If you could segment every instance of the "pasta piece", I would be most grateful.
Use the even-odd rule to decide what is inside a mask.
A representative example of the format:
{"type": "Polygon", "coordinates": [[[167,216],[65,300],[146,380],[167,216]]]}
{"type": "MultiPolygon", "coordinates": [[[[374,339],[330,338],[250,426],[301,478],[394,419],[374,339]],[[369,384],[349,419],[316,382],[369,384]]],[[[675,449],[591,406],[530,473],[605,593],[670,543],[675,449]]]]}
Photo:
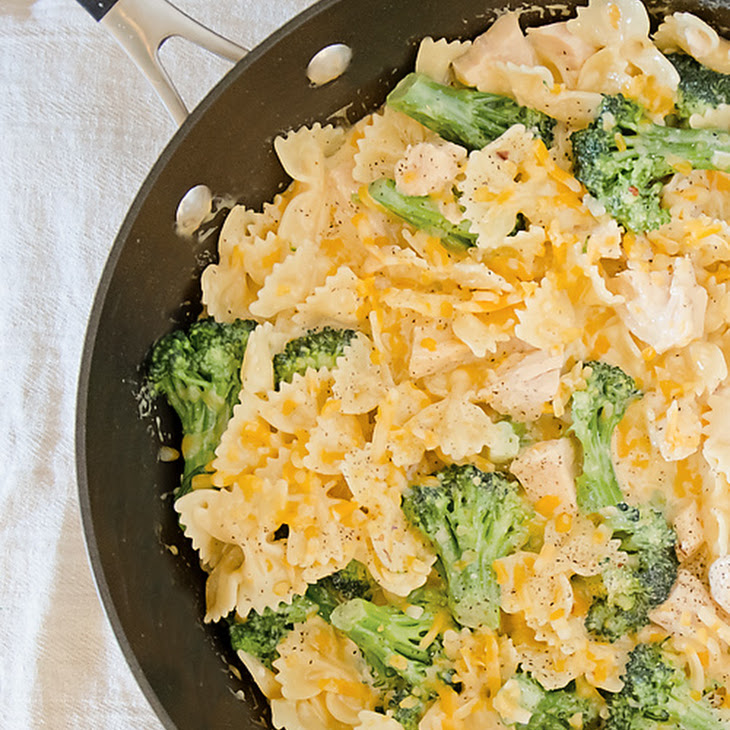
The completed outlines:
{"type": "Polygon", "coordinates": [[[331,373],[326,370],[316,371],[310,368],[303,375],[295,374],[290,383],[284,382],[280,383],[278,391],[270,390],[265,401],[259,403],[259,415],[274,429],[279,432],[294,435],[302,432],[309,433],[316,427],[318,416],[330,394],[332,383],[331,373]]]}
{"type": "Polygon", "coordinates": [[[330,126],[323,126],[317,123],[310,128],[305,127],[278,137],[274,141],[274,146],[278,157],[287,174],[294,180],[315,185],[320,185],[323,179],[324,171],[323,167],[324,159],[332,155],[343,144],[345,133],[341,128],[330,126]]]}
{"type": "Polygon", "coordinates": [[[274,698],[271,702],[274,725],[289,730],[310,730],[314,727],[339,729],[360,726],[360,712],[374,710],[380,694],[371,684],[366,667],[355,644],[338,633],[319,616],[315,616],[296,626],[283,640],[279,648],[280,657],[273,662],[281,687],[282,699],[274,698]]]}
{"type": "Polygon", "coordinates": [[[655,352],[662,353],[674,347],[687,346],[692,340],[700,337],[704,329],[704,319],[707,303],[707,293],[696,281],[694,270],[689,260],[685,258],[675,258],[672,263],[670,271],[647,271],[632,267],[616,276],[618,290],[625,298],[626,303],[621,309],[623,320],[630,331],[653,348],[655,352]]]}
{"type": "MultiPolygon", "coordinates": [[[[455,336],[469,347],[474,356],[478,358],[483,358],[489,353],[495,353],[501,343],[508,341],[512,336],[511,327],[505,327],[503,323],[491,323],[488,318],[480,317],[467,312],[459,312],[453,317],[452,328],[455,336]]],[[[516,319],[511,321],[512,326],[516,323],[516,319]]]]}
{"type": "Polygon", "coordinates": [[[303,465],[307,468],[320,474],[333,475],[341,473],[343,459],[352,450],[361,448],[365,442],[360,422],[356,416],[341,412],[339,400],[330,399],[324,406],[317,419],[315,427],[310,432],[306,447],[307,454],[303,459],[303,465]]]}
{"type": "Polygon", "coordinates": [[[379,362],[380,358],[371,341],[361,333],[352,340],[343,357],[338,360],[338,366],[334,372],[333,392],[340,402],[340,412],[347,414],[365,414],[376,408],[382,400],[393,383],[387,368],[379,362]]]}
{"type": "Polygon", "coordinates": [[[250,306],[251,313],[256,317],[271,318],[285,310],[294,309],[300,302],[305,300],[319,288],[324,285],[328,276],[332,273],[333,263],[327,256],[323,255],[318,245],[311,240],[303,240],[293,253],[289,254],[282,262],[275,265],[259,291],[256,299],[250,306]]]}
{"type": "Polygon", "coordinates": [[[424,456],[426,446],[419,439],[415,439],[405,427],[406,423],[433,402],[429,396],[410,382],[404,382],[389,389],[379,405],[371,441],[374,459],[381,462],[390,458],[397,467],[408,467],[418,464],[424,456]]]}
{"type": "Polygon", "coordinates": [[[402,730],[402,725],[393,718],[378,712],[364,710],[359,713],[359,718],[360,724],[356,726],[358,730],[402,730]]]}
{"type": "Polygon", "coordinates": [[[525,308],[517,311],[519,322],[515,328],[515,334],[526,343],[538,349],[548,351],[568,345],[581,335],[580,321],[572,300],[565,291],[561,289],[552,277],[548,275],[542,281],[534,293],[525,299],[525,308]]]}
{"type": "Polygon", "coordinates": [[[291,320],[303,330],[327,327],[338,329],[358,328],[362,326],[364,321],[364,310],[362,298],[360,294],[360,280],[350,267],[341,265],[333,275],[328,276],[322,285],[318,287],[301,303],[296,306],[296,312],[291,320]]]}
{"type": "Polygon", "coordinates": [[[405,474],[394,466],[377,459],[370,444],[361,449],[349,452],[344,459],[343,472],[355,501],[364,508],[368,518],[363,525],[362,532],[366,544],[363,559],[372,575],[384,589],[396,595],[405,596],[426,582],[436,557],[422,535],[408,524],[400,506],[401,496],[407,485],[405,474]]]}
{"type": "Polygon", "coordinates": [[[444,39],[435,40],[427,36],[420,43],[415,65],[415,71],[427,75],[435,81],[442,84],[447,84],[452,80],[453,74],[451,66],[454,59],[464,54],[471,46],[471,41],[448,41],[444,39]]]}
{"type": "Polygon", "coordinates": [[[458,461],[479,454],[485,447],[501,456],[516,455],[520,440],[507,425],[496,423],[478,406],[458,398],[448,398],[427,407],[405,424],[405,428],[411,432],[413,436],[422,441],[427,450],[438,449],[452,460],[458,461]]]}
{"type": "Polygon", "coordinates": [[[668,404],[664,397],[656,392],[646,396],[646,402],[649,418],[649,435],[665,461],[677,461],[685,459],[697,451],[700,446],[702,433],[702,427],[699,416],[699,407],[694,397],[673,398],[668,404]]]}
{"type": "Polygon", "coordinates": [[[238,650],[237,655],[252,677],[261,691],[267,699],[281,698],[281,686],[276,679],[274,672],[267,667],[256,657],[244,651],[238,650]]]}
{"type": "Polygon", "coordinates": [[[285,442],[280,434],[273,431],[270,426],[260,415],[260,398],[242,390],[240,403],[235,407],[231,418],[216,450],[216,456],[212,464],[214,470],[212,481],[214,485],[220,487],[232,485],[239,476],[262,466],[271,458],[276,456],[285,442]]]}
{"type": "Polygon", "coordinates": [[[413,327],[408,369],[410,376],[415,380],[431,374],[454,368],[461,364],[471,362],[476,359],[470,348],[454,335],[452,329],[440,320],[425,321],[413,327]]]}
{"type": "Polygon", "coordinates": [[[408,146],[434,139],[438,139],[436,135],[414,120],[404,114],[397,112],[386,106],[383,111],[371,117],[369,123],[364,129],[363,136],[357,143],[353,176],[357,182],[367,184],[383,177],[394,178],[395,166],[403,156],[408,146]]]}
{"type": "Polygon", "coordinates": [[[726,74],[730,74],[730,41],[719,37],[716,31],[705,22],[693,14],[685,12],[676,12],[670,16],[666,17],[654,36],[654,41],[659,49],[664,52],[672,52],[680,50],[692,56],[702,64],[716,71],[726,74]]]}
{"type": "Polygon", "coordinates": [[[648,38],[650,28],[649,17],[646,9],[640,0],[590,0],[587,6],[578,8],[575,18],[568,20],[566,24],[570,32],[596,47],[602,47],[633,39],[640,40],[648,38]]]}

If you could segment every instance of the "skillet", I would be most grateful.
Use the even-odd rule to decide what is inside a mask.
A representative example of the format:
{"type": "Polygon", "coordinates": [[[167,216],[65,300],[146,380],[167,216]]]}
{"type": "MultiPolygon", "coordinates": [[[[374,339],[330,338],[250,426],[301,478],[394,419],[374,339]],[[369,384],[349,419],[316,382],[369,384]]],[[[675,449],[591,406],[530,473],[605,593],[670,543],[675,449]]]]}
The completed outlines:
{"type": "MultiPolygon", "coordinates": [[[[486,28],[500,9],[524,7],[516,0],[321,0],[267,39],[240,61],[183,123],[150,172],[124,220],[102,275],[89,321],[78,386],[76,445],[80,502],[87,547],[100,596],[122,650],[140,686],[165,727],[180,730],[271,727],[267,705],[228,646],[225,632],[204,623],[204,578],[193,551],[179,529],[170,494],[179,481],[180,465],[159,460],[160,441],[174,445],[180,437],[172,413],[161,405],[144,418],[138,401],[139,369],[153,340],[193,319],[200,313],[199,273],[215,253],[216,235],[209,236],[204,243],[179,239],[174,224],[177,205],[189,188],[203,182],[219,195],[230,195],[256,209],[286,185],[287,179],[272,150],[275,135],[314,122],[354,120],[378,107],[399,78],[412,69],[419,39],[425,36],[469,39],[486,28]],[[314,89],[304,71],[316,51],[335,42],[347,44],[353,51],[352,63],[342,77],[314,89]]],[[[730,5],[724,0],[673,0],[646,3],[652,13],[692,11],[726,34],[730,26],[730,5]]],[[[534,7],[523,14],[524,26],[565,18],[579,3],[534,7]]],[[[112,6],[114,2],[88,2],[84,6],[112,6]]]]}

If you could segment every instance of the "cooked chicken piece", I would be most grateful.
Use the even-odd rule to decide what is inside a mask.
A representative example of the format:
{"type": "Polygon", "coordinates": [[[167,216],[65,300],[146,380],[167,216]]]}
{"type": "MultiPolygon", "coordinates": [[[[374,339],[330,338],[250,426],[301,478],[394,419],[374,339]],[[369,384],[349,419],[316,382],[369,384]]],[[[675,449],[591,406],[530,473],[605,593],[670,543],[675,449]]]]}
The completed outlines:
{"type": "Polygon", "coordinates": [[[458,145],[451,143],[436,144],[425,142],[414,145],[409,145],[403,158],[395,166],[395,179],[399,192],[413,196],[422,196],[440,192],[446,187],[454,183],[460,171],[460,163],[466,159],[466,150],[458,145]]]}
{"type": "Polygon", "coordinates": [[[491,383],[479,393],[497,412],[510,416],[519,421],[534,421],[543,413],[545,404],[554,398],[559,386],[560,372],[563,362],[562,354],[553,355],[543,350],[537,350],[527,354],[517,353],[509,356],[495,369],[491,383]]]}
{"type": "Polygon", "coordinates": [[[715,560],[710,567],[708,574],[711,597],[725,612],[730,613],[730,555],[726,555],[715,560]]]}
{"type": "Polygon", "coordinates": [[[651,611],[649,615],[651,620],[671,634],[679,636],[693,636],[697,628],[700,614],[703,614],[703,624],[711,617],[716,616],[716,611],[711,598],[701,580],[686,570],[680,569],[674,586],[669,596],[665,602],[651,611]]]}
{"type": "Polygon", "coordinates": [[[570,87],[575,87],[580,69],[588,58],[596,51],[596,47],[570,32],[565,22],[559,22],[544,26],[527,29],[527,38],[535,50],[541,63],[549,68],[556,76],[556,80],[564,82],[570,87]]]}
{"type": "MultiPolygon", "coordinates": [[[[458,79],[469,86],[481,88],[480,79],[489,74],[491,66],[496,62],[509,62],[530,67],[538,65],[538,57],[532,46],[525,37],[520,27],[517,13],[508,13],[498,18],[486,32],[476,38],[468,50],[453,61],[453,68],[458,79]]],[[[495,93],[501,93],[491,88],[495,93]]]]}
{"type": "Polygon", "coordinates": [[[567,437],[540,442],[529,447],[512,462],[510,469],[523,486],[529,498],[534,502],[543,497],[557,497],[560,501],[560,508],[564,511],[577,512],[577,505],[575,487],[575,454],[572,442],[567,437]]]}
{"type": "Polygon", "coordinates": [[[675,517],[673,525],[677,535],[676,553],[680,561],[685,561],[694,555],[703,543],[703,527],[696,502],[693,501],[680,512],[675,517]]]}

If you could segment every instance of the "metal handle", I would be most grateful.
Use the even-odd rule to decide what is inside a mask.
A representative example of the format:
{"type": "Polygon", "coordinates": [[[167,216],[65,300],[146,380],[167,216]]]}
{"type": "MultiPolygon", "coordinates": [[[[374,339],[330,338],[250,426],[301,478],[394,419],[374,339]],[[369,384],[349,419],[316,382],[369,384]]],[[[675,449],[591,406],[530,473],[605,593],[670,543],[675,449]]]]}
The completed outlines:
{"type": "Polygon", "coordinates": [[[76,0],[113,35],[151,84],[175,122],[179,125],[187,118],[189,112],[174,84],[160,61],[159,51],[165,41],[172,37],[181,37],[225,59],[235,62],[239,61],[248,51],[211,30],[194,20],[166,0],[76,0]]]}

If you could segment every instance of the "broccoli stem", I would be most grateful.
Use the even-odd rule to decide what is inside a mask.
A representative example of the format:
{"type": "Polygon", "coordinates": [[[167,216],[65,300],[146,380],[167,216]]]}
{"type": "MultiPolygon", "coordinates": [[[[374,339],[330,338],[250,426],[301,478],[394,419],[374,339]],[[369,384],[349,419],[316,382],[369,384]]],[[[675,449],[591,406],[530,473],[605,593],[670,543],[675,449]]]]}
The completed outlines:
{"type": "Polygon", "coordinates": [[[573,425],[573,430],[583,446],[584,452],[582,472],[576,479],[576,496],[579,507],[585,513],[596,512],[602,508],[620,503],[623,499],[623,494],[615,473],[611,455],[610,444],[607,449],[602,433],[589,425],[579,423],[573,425]]]}
{"type": "Polygon", "coordinates": [[[331,614],[332,625],[342,631],[361,648],[366,660],[379,676],[384,678],[397,674],[414,687],[420,686],[424,681],[427,669],[431,664],[431,656],[427,648],[421,648],[420,641],[428,629],[424,622],[412,618],[393,606],[378,606],[364,599],[356,598],[338,606],[331,614]]]}
{"type": "Polygon", "coordinates": [[[721,727],[727,727],[727,724],[719,724],[717,714],[710,706],[696,702],[688,693],[681,693],[680,696],[673,696],[669,698],[667,709],[671,716],[681,718],[681,727],[685,730],[716,730],[721,727]]]}
{"type": "Polygon", "coordinates": [[[496,139],[515,124],[524,124],[527,128],[536,130],[547,146],[552,145],[554,120],[541,112],[520,105],[508,97],[467,88],[456,88],[440,84],[421,73],[411,73],[403,79],[387,97],[388,106],[406,114],[438,134],[444,139],[464,146],[471,150],[480,149],[496,139]]]}
{"type": "Polygon", "coordinates": [[[583,446],[583,471],[576,481],[577,504],[584,513],[596,512],[604,507],[613,506],[622,501],[623,497],[613,466],[611,452],[611,442],[613,431],[621,420],[630,403],[640,395],[634,380],[618,367],[599,361],[585,363],[590,369],[585,389],[574,392],[571,399],[572,423],[571,429],[583,446]]]}
{"type": "Polygon", "coordinates": [[[395,182],[391,179],[382,178],[370,184],[368,191],[371,198],[385,209],[401,218],[416,228],[441,239],[442,244],[448,249],[454,252],[462,252],[476,245],[477,235],[468,231],[469,221],[463,221],[457,225],[448,220],[439,210],[434,200],[427,196],[416,196],[404,195],[397,190],[395,182]]]}
{"type": "Polygon", "coordinates": [[[689,162],[694,169],[730,171],[730,134],[718,130],[673,128],[648,123],[645,127],[640,127],[637,136],[623,136],[623,141],[626,146],[625,152],[616,152],[616,160],[633,159],[639,156],[649,155],[657,158],[657,175],[670,175],[677,171],[683,161],[689,162]],[[661,164],[662,160],[665,165],[662,172],[661,164]]]}

